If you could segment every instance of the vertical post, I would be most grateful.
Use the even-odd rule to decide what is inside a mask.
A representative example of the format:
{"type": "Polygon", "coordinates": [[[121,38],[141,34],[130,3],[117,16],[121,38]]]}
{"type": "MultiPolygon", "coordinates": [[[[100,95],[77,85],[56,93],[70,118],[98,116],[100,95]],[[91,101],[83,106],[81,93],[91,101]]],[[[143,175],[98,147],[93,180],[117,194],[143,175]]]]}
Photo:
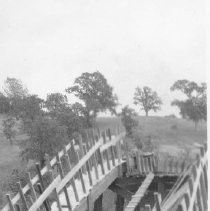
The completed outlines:
{"type": "Polygon", "coordinates": [[[144,157],[142,155],[140,158],[141,167],[142,173],[146,173],[144,163],[144,157]]]}
{"type": "Polygon", "coordinates": [[[95,200],[94,207],[94,211],[102,211],[103,207],[102,208],[103,195],[102,193],[96,201],[95,200]]]}
{"type": "Polygon", "coordinates": [[[188,210],[190,202],[190,198],[188,194],[186,193],[185,192],[184,197],[186,206],[187,210],[188,210]]]}
{"type": "Polygon", "coordinates": [[[109,138],[110,142],[112,138],[111,135],[111,131],[109,127],[107,130],[107,134],[109,138]]]}
{"type": "Polygon", "coordinates": [[[100,147],[97,151],[99,160],[101,167],[102,173],[104,176],[105,172],[103,160],[102,153],[100,151],[100,147]]]}
{"type": "Polygon", "coordinates": [[[14,206],[12,202],[9,194],[6,194],[7,201],[9,205],[11,211],[15,211],[14,206]]]}
{"type": "Polygon", "coordinates": [[[200,176],[200,184],[201,198],[204,206],[204,210],[207,210],[207,203],[208,199],[207,194],[208,190],[206,188],[204,184],[204,182],[203,171],[200,176]]]}
{"type": "Polygon", "coordinates": [[[161,211],[161,206],[160,208],[161,201],[161,197],[159,193],[155,192],[154,194],[155,202],[156,211],[161,211]]]}
{"type": "MultiPolygon", "coordinates": [[[[37,183],[37,185],[40,195],[44,192],[43,191],[42,187],[40,183],[37,183]]],[[[50,208],[46,200],[47,200],[47,198],[44,202],[44,204],[46,211],[50,211],[50,208]]]]}
{"type": "Polygon", "coordinates": [[[141,174],[142,171],[141,170],[140,155],[140,151],[139,150],[136,152],[136,156],[137,166],[138,174],[141,174]]]}
{"type": "Polygon", "coordinates": [[[27,182],[29,185],[32,197],[33,201],[36,201],[37,199],[36,195],[35,190],[31,181],[31,177],[29,172],[27,172],[27,182]]]}
{"type": "MultiPolygon", "coordinates": [[[[67,188],[65,185],[64,188],[63,188],[67,204],[68,208],[69,211],[71,211],[72,210],[69,197],[68,193],[67,188]]],[[[58,159],[60,157],[57,156],[57,161],[58,160],[57,163],[58,168],[61,179],[65,178],[64,177],[64,175],[62,167],[60,160],[61,159],[58,159]]]]}
{"type": "Polygon", "coordinates": [[[83,170],[79,169],[79,173],[81,181],[83,192],[86,193],[86,189],[83,176],[82,171],[83,170]]]}
{"type": "Polygon", "coordinates": [[[89,182],[91,187],[93,184],[92,177],[89,164],[89,161],[86,162],[86,167],[88,174],[89,182]]]}
{"type": "Polygon", "coordinates": [[[197,201],[199,210],[200,211],[205,209],[202,208],[201,197],[200,187],[198,186],[196,194],[197,201]]]}
{"type": "Polygon", "coordinates": [[[97,128],[98,137],[100,138],[101,136],[100,128],[97,128]]]}
{"type": "Polygon", "coordinates": [[[124,209],[124,205],[125,201],[123,197],[117,194],[116,202],[115,211],[122,211],[124,209]]]}
{"type": "Polygon", "coordinates": [[[120,142],[118,142],[116,146],[117,153],[118,163],[121,163],[121,155],[120,142]]]}
{"type": "Polygon", "coordinates": [[[151,173],[153,171],[152,167],[152,163],[151,158],[153,157],[149,156],[148,158],[149,170],[151,173]]]}
{"type": "Polygon", "coordinates": [[[43,179],[41,173],[40,164],[38,163],[36,163],[36,167],[39,179],[40,183],[40,186],[41,184],[43,191],[44,189],[44,184],[43,179]]]}
{"type": "Polygon", "coordinates": [[[115,159],[114,150],[114,146],[110,146],[111,153],[112,163],[114,167],[115,165],[115,159]]]}
{"type": "Polygon", "coordinates": [[[28,206],[23,192],[22,189],[20,182],[17,182],[18,190],[19,193],[23,204],[25,209],[27,210],[30,208],[28,206]]]}
{"type": "Polygon", "coordinates": [[[46,164],[48,171],[52,170],[52,167],[50,163],[50,159],[48,154],[45,154],[45,158],[46,164]]]}
{"type": "MultiPolygon", "coordinates": [[[[56,199],[57,205],[59,211],[62,211],[60,200],[58,194],[56,190],[56,187],[53,191],[54,195],[56,199]]],[[[71,209],[70,208],[70,210],[71,210],[71,209]]]]}

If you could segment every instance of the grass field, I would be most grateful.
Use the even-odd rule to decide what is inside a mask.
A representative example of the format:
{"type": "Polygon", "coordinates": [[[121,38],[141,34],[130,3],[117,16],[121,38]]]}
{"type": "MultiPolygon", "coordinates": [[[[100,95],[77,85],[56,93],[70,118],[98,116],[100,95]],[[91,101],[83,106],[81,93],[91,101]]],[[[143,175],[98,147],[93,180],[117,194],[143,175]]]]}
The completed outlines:
{"type": "MultiPolygon", "coordinates": [[[[194,130],[194,124],[191,122],[186,120],[174,118],[154,117],[142,117],[138,117],[139,125],[136,130],[139,135],[141,141],[143,141],[150,137],[160,149],[160,151],[170,153],[177,153],[179,149],[187,148],[189,151],[193,151],[196,147],[195,148],[195,143],[200,144],[204,144],[207,140],[207,127],[206,122],[200,122],[198,126],[197,131],[194,130]]],[[[5,139],[2,129],[2,119],[5,117],[0,117],[0,180],[0,184],[11,174],[12,170],[21,166],[21,161],[19,156],[20,150],[18,145],[10,146],[9,141],[5,139]]],[[[114,133],[119,125],[122,129],[122,125],[119,118],[103,117],[97,118],[97,127],[102,129],[107,128],[111,128],[114,133]]],[[[23,136],[17,136],[17,143],[23,136]]]]}

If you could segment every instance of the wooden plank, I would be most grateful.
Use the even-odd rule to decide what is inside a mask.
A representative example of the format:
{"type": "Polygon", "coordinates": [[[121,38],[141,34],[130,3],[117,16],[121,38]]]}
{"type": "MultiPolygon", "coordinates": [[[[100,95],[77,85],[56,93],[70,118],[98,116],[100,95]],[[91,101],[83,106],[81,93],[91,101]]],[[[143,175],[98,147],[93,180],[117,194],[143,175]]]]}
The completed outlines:
{"type": "Polygon", "coordinates": [[[154,178],[154,175],[151,171],[146,177],[141,185],[137,191],[136,191],[135,195],[133,195],[131,200],[128,204],[124,210],[125,211],[134,211],[137,206],[140,202],[146,191],[149,186],[154,178]]]}
{"type": "Polygon", "coordinates": [[[73,167],[71,171],[66,175],[60,183],[58,187],[58,192],[62,190],[63,188],[70,180],[79,170],[89,159],[97,149],[101,146],[101,142],[97,142],[88,152],[80,161],[77,165],[73,167]]]}
{"type": "Polygon", "coordinates": [[[43,203],[47,198],[53,191],[57,186],[61,180],[60,176],[57,176],[53,181],[44,191],[39,197],[35,203],[29,208],[29,211],[36,211],[43,203]]]}

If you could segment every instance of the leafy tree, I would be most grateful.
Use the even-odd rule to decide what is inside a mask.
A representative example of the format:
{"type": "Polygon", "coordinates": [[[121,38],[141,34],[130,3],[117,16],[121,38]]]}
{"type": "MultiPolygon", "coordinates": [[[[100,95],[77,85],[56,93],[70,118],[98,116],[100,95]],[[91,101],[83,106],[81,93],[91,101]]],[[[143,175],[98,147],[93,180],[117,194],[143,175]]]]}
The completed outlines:
{"type": "Polygon", "coordinates": [[[16,131],[14,130],[15,122],[14,118],[10,116],[7,119],[3,120],[3,132],[6,138],[10,141],[10,145],[13,145],[13,140],[15,136],[16,131]]]}
{"type": "Polygon", "coordinates": [[[27,89],[19,79],[13,78],[9,78],[9,77],[5,80],[3,89],[9,102],[10,106],[9,114],[17,118],[18,119],[20,118],[21,110],[22,112],[23,102],[23,98],[27,97],[28,95],[28,91],[27,89]]]}
{"type": "Polygon", "coordinates": [[[48,111],[49,111],[51,116],[55,117],[58,113],[62,112],[69,107],[68,100],[67,101],[67,96],[60,93],[50,93],[52,94],[48,94],[47,97],[45,104],[46,107],[48,111]]]}
{"type": "Polygon", "coordinates": [[[162,101],[157,94],[157,93],[150,88],[146,86],[142,89],[139,87],[136,88],[134,95],[134,104],[136,105],[140,105],[141,110],[144,110],[146,114],[146,116],[148,116],[148,112],[152,110],[155,112],[161,109],[162,101]]]}
{"type": "Polygon", "coordinates": [[[68,93],[74,93],[74,95],[84,102],[85,106],[85,118],[86,116],[88,126],[92,126],[95,119],[98,113],[101,112],[108,110],[112,113],[116,113],[117,99],[116,95],[113,95],[113,89],[108,83],[106,79],[101,73],[97,71],[98,72],[88,73],[89,72],[82,73],[82,75],[75,79],[74,84],[74,86],[67,88],[66,91],[68,93]]]}
{"type": "Polygon", "coordinates": [[[45,155],[46,153],[51,156],[54,156],[62,147],[66,143],[68,139],[66,131],[66,127],[60,125],[56,120],[48,119],[42,117],[38,118],[34,121],[28,121],[27,126],[25,123],[26,128],[26,132],[29,138],[25,140],[20,144],[23,149],[21,154],[22,158],[27,160],[31,159],[33,160],[40,161],[40,162],[43,167],[45,160],[45,155]]]}
{"type": "Polygon", "coordinates": [[[121,120],[126,130],[126,134],[129,136],[131,136],[133,133],[133,129],[138,126],[138,122],[135,118],[137,115],[135,111],[133,110],[135,109],[130,108],[127,106],[125,106],[122,110],[120,114],[119,115],[121,118],[121,120]]]}
{"type": "Polygon", "coordinates": [[[15,78],[11,78],[7,77],[6,81],[4,83],[4,91],[6,94],[8,98],[22,98],[28,95],[28,91],[26,87],[25,87],[21,81],[21,80],[15,78]]]}
{"type": "Polygon", "coordinates": [[[201,86],[196,83],[192,81],[184,80],[179,80],[175,82],[171,88],[171,91],[176,91],[174,90],[181,91],[184,95],[185,93],[186,99],[184,100],[179,100],[175,99],[172,103],[173,106],[177,106],[180,110],[181,117],[192,120],[195,124],[195,131],[197,128],[198,122],[203,119],[206,120],[207,118],[207,98],[206,93],[207,87],[205,83],[201,83],[201,86]]]}
{"type": "Polygon", "coordinates": [[[4,94],[0,92],[0,113],[3,114],[7,114],[8,113],[10,109],[10,105],[9,100],[5,95],[4,97],[4,94]]]}
{"type": "Polygon", "coordinates": [[[37,117],[43,114],[43,109],[42,111],[43,106],[44,100],[43,100],[36,95],[32,95],[25,97],[22,101],[22,105],[20,117],[23,119],[28,119],[32,121],[34,121],[36,117],[37,117]]]}

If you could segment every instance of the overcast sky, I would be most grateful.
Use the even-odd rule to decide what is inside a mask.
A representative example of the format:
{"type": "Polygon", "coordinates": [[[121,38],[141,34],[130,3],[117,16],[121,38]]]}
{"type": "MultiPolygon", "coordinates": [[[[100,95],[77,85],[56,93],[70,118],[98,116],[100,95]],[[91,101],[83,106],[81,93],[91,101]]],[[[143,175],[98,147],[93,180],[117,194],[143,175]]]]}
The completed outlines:
{"type": "Polygon", "coordinates": [[[205,64],[205,0],[76,0],[7,0],[0,0],[0,87],[7,77],[14,77],[22,80],[31,93],[37,94],[44,98],[47,93],[58,92],[63,92],[67,87],[72,85],[75,78],[83,72],[92,72],[98,70],[107,78],[109,83],[114,87],[114,92],[119,96],[119,102],[123,105],[129,104],[138,111],[141,111],[133,105],[133,96],[135,87],[146,85],[157,91],[163,101],[162,111],[156,114],[161,115],[178,113],[177,109],[171,107],[170,102],[178,95],[170,92],[170,87],[177,79],[187,79],[202,82],[206,81],[205,64]]]}

